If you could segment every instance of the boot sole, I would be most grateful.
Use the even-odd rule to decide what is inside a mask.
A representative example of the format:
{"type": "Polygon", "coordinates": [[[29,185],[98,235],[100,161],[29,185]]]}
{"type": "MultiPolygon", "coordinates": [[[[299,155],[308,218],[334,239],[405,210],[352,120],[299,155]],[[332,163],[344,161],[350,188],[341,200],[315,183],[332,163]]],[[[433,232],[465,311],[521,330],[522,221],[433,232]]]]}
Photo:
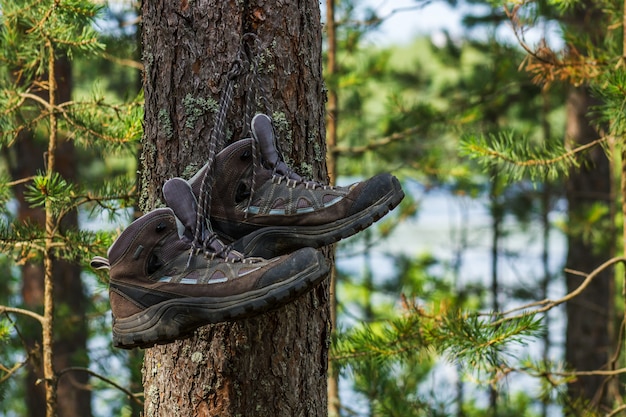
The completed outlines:
{"type": "Polygon", "coordinates": [[[320,248],[351,236],[365,229],[380,219],[399,204],[404,197],[404,193],[398,180],[394,177],[392,182],[393,188],[376,202],[370,206],[369,210],[364,210],[349,217],[318,226],[287,226],[265,227],[251,233],[233,243],[231,247],[247,256],[269,258],[291,252],[304,247],[320,248]]]}
{"type": "Polygon", "coordinates": [[[316,251],[317,259],[311,266],[289,279],[260,289],[233,296],[216,298],[212,297],[183,298],[166,301],[150,307],[141,312],[126,318],[116,319],[113,324],[113,345],[118,348],[131,349],[136,347],[145,348],[167,343],[190,336],[197,328],[209,324],[235,320],[257,315],[283,306],[317,286],[328,274],[329,268],[322,254],[316,251]]]}

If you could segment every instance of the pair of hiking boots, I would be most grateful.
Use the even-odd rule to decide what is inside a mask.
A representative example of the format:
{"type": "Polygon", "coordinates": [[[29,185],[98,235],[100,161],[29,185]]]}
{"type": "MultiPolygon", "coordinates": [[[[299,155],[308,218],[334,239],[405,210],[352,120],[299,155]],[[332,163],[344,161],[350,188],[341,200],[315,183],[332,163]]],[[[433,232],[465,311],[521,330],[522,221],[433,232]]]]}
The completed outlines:
{"type": "Polygon", "coordinates": [[[324,279],[329,269],[324,257],[317,249],[363,230],[400,203],[404,194],[397,179],[387,173],[344,187],[332,187],[303,179],[289,168],[278,152],[270,117],[258,113],[251,122],[252,137],[236,141],[216,155],[213,171],[215,178],[208,222],[197,215],[204,175],[209,168],[207,164],[192,179],[172,178],[163,185],[163,193],[167,206],[153,210],[131,223],[109,248],[108,258],[96,257],[91,263],[94,268],[110,269],[109,295],[113,318],[113,345],[123,348],[144,347],[170,342],[186,336],[202,325],[253,316],[283,305],[312,289],[324,279]]]}

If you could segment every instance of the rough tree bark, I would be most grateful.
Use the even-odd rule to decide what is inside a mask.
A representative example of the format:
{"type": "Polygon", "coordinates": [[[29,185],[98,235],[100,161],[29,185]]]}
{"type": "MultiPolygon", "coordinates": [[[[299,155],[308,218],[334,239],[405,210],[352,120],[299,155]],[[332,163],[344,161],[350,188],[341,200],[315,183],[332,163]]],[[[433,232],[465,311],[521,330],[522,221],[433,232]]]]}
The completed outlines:
{"type": "MultiPolygon", "coordinates": [[[[162,204],[161,185],[172,176],[188,177],[204,164],[214,115],[206,101],[210,97],[218,102],[223,80],[237,54],[242,34],[249,32],[256,33],[267,48],[260,62],[282,150],[295,168],[302,173],[317,179],[325,179],[324,108],[324,90],[322,78],[320,10],[318,1],[282,2],[260,0],[229,2],[215,0],[179,1],[156,0],[143,3],[143,60],[145,67],[145,126],[142,155],[141,208],[146,211],[162,204]]],[[[202,327],[189,339],[146,350],[144,366],[145,416],[325,416],[327,412],[327,356],[330,326],[327,283],[283,308],[248,320],[202,327]]],[[[240,139],[244,109],[241,89],[236,89],[235,99],[227,123],[228,141],[240,139]]]]}

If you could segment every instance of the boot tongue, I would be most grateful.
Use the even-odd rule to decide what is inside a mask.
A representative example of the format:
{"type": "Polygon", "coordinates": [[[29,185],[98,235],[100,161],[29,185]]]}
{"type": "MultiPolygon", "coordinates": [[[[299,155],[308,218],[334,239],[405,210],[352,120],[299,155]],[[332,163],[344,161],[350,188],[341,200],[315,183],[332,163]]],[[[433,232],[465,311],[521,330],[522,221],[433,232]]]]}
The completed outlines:
{"type": "Polygon", "coordinates": [[[297,181],[302,181],[302,177],[292,171],[282,159],[276,147],[275,137],[270,117],[264,114],[256,114],[251,122],[251,130],[254,138],[259,145],[261,154],[265,162],[266,167],[271,169],[278,174],[297,181]]]}
{"type": "MultiPolygon", "coordinates": [[[[198,203],[189,183],[181,178],[171,178],[164,183],[163,188],[163,193],[166,203],[172,210],[184,227],[183,237],[190,242],[194,241],[195,228],[197,216],[198,203]]],[[[227,247],[218,237],[205,226],[202,231],[202,242],[197,242],[203,245],[204,250],[213,253],[217,254],[227,260],[236,261],[243,258],[242,254],[227,247]]]]}
{"type": "Polygon", "coordinates": [[[193,240],[195,230],[197,207],[197,201],[188,182],[180,178],[171,178],[164,183],[163,188],[163,194],[167,205],[171,208],[175,215],[182,223],[184,227],[184,231],[183,236],[191,241],[193,240]]]}

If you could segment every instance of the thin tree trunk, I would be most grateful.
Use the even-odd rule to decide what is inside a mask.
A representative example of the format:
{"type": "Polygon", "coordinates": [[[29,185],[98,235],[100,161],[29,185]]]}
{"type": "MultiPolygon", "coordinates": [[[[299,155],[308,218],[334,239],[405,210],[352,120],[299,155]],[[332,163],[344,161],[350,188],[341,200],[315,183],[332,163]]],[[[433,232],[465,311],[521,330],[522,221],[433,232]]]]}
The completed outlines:
{"type": "MultiPolygon", "coordinates": [[[[567,364],[580,371],[605,369],[609,361],[611,345],[610,330],[614,302],[612,289],[613,269],[605,271],[592,281],[581,295],[567,304],[566,351],[567,364]]],[[[596,147],[586,155],[586,164],[568,177],[566,187],[570,224],[585,224],[588,220],[588,213],[596,205],[612,206],[610,162],[602,148],[596,147]]],[[[567,268],[585,273],[589,272],[612,256],[616,238],[612,235],[611,218],[607,209],[607,214],[590,226],[594,231],[593,236],[580,230],[568,234],[568,251],[566,263],[567,268]]],[[[600,135],[593,125],[591,117],[593,106],[600,104],[591,94],[587,86],[570,87],[566,101],[567,121],[565,142],[570,149],[596,140],[600,135]]],[[[571,10],[565,19],[566,29],[578,33],[585,33],[591,45],[601,45],[606,35],[602,22],[602,14],[596,2],[585,0],[577,7],[571,10]]],[[[605,377],[599,376],[579,377],[567,386],[571,400],[591,401],[595,406],[608,403],[605,377]]],[[[575,274],[566,274],[566,287],[568,292],[578,287],[583,278],[575,274]]],[[[584,45],[580,45],[579,50],[583,55],[587,52],[584,45]]]]}
{"type": "MultiPolygon", "coordinates": [[[[172,2],[161,0],[143,3],[143,35],[145,75],[145,127],[142,156],[141,204],[144,211],[156,207],[162,198],[161,187],[165,180],[174,176],[188,177],[205,162],[214,113],[193,105],[209,98],[218,99],[223,80],[237,54],[241,37],[245,32],[255,32],[268,48],[261,61],[261,73],[267,88],[281,148],[297,170],[317,178],[326,178],[325,164],[323,84],[321,66],[321,33],[319,3],[311,0],[299,3],[254,1],[248,2],[194,1],[172,2]],[[191,113],[200,115],[191,127],[188,122],[191,113]]],[[[189,339],[146,350],[144,365],[145,416],[327,416],[327,358],[330,329],[328,286],[325,284],[286,307],[251,319],[203,327],[189,339]]],[[[237,140],[241,131],[244,106],[241,102],[242,92],[236,90],[235,101],[227,121],[228,140],[237,140]]]]}
{"type": "MultiPolygon", "coordinates": [[[[326,106],[327,114],[327,133],[326,138],[328,146],[331,150],[327,155],[327,164],[329,180],[332,186],[336,183],[337,176],[336,172],[337,156],[333,151],[337,143],[338,107],[338,97],[336,83],[337,70],[336,59],[337,48],[336,35],[335,8],[335,0],[326,0],[326,30],[327,50],[326,77],[329,81],[328,85],[327,102],[326,106]]],[[[328,381],[328,404],[330,417],[339,417],[340,414],[341,404],[339,393],[339,372],[330,361],[328,369],[329,376],[328,381]]],[[[334,330],[337,324],[337,308],[336,289],[337,271],[333,262],[330,278],[330,302],[331,322],[334,330]]]]}
{"type": "MultiPolygon", "coordinates": [[[[89,362],[87,347],[86,299],[80,274],[81,270],[79,266],[60,260],[52,260],[51,266],[53,278],[54,298],[57,306],[62,306],[67,313],[56,321],[64,329],[63,336],[54,340],[52,363],[54,370],[62,370],[71,366],[87,367],[89,362]]],[[[91,391],[87,389],[88,377],[87,373],[68,373],[56,383],[56,407],[58,415],[65,417],[86,417],[91,415],[91,391]]],[[[15,144],[15,153],[9,160],[11,175],[16,179],[27,178],[44,171],[44,159],[48,149],[46,144],[36,139],[32,131],[23,131],[15,144]]],[[[22,269],[22,297],[26,308],[36,311],[42,311],[44,304],[44,268],[42,262],[28,262],[22,269]]],[[[41,417],[46,415],[46,395],[44,385],[36,382],[44,377],[42,370],[41,354],[37,354],[29,365],[25,388],[29,417],[41,417]]],[[[71,100],[72,81],[71,64],[67,58],[57,57],[54,65],[56,101],[61,103],[71,100]]],[[[76,163],[73,143],[58,137],[56,169],[65,178],[70,181],[76,178],[76,163]]],[[[20,221],[31,221],[41,225],[45,225],[45,212],[39,208],[30,207],[23,198],[24,186],[17,186],[14,192],[19,203],[18,216],[20,221]]],[[[42,347],[41,329],[29,322],[28,327],[22,333],[26,338],[25,343],[32,352],[42,347]]],[[[63,227],[76,228],[78,224],[77,213],[73,211],[64,218],[63,227]]],[[[44,99],[48,100],[47,94],[44,99]]]]}
{"type": "MultiPolygon", "coordinates": [[[[550,269],[550,239],[551,225],[549,217],[552,208],[551,201],[553,197],[553,187],[548,178],[546,178],[543,183],[543,187],[540,192],[540,213],[542,234],[541,247],[542,245],[541,261],[543,268],[543,277],[541,281],[539,299],[547,299],[549,296],[549,286],[552,279],[552,275],[550,269]]],[[[547,142],[551,136],[551,125],[547,116],[550,110],[550,103],[547,91],[543,90],[542,95],[543,112],[541,116],[542,132],[543,140],[547,142]]],[[[551,344],[551,318],[549,313],[544,316],[544,325],[547,330],[543,338],[542,360],[547,363],[550,358],[551,344]]],[[[549,401],[543,400],[541,406],[541,417],[547,417],[548,413],[549,401]]]]}
{"type": "MultiPolygon", "coordinates": [[[[604,369],[608,363],[610,348],[609,331],[611,312],[614,306],[611,289],[612,271],[607,269],[590,284],[583,293],[567,305],[566,309],[568,321],[566,329],[566,362],[579,371],[604,369]]],[[[611,205],[610,173],[609,162],[602,148],[594,148],[588,155],[589,163],[583,168],[572,173],[567,182],[567,197],[571,224],[584,224],[589,210],[597,203],[611,205]]],[[[577,271],[590,272],[607,259],[614,243],[608,232],[600,230],[612,221],[608,218],[603,222],[592,225],[598,235],[605,241],[594,241],[587,235],[579,232],[568,234],[567,268],[577,271]]],[[[571,146],[578,146],[598,138],[598,133],[591,126],[587,115],[594,104],[587,87],[572,87],[567,100],[567,139],[571,146]]],[[[592,401],[597,405],[607,399],[606,395],[603,376],[580,377],[568,385],[571,398],[592,401]]],[[[567,292],[572,291],[580,285],[583,277],[573,274],[567,274],[566,279],[567,292]]]]}
{"type": "MultiPolygon", "coordinates": [[[[489,195],[490,203],[491,229],[491,284],[490,289],[492,300],[492,311],[500,311],[500,304],[499,300],[500,294],[499,275],[500,248],[502,233],[502,227],[504,207],[500,199],[499,193],[498,176],[496,172],[493,172],[489,195]]],[[[496,417],[498,414],[498,391],[497,386],[493,385],[489,387],[489,416],[496,417]]]]}

